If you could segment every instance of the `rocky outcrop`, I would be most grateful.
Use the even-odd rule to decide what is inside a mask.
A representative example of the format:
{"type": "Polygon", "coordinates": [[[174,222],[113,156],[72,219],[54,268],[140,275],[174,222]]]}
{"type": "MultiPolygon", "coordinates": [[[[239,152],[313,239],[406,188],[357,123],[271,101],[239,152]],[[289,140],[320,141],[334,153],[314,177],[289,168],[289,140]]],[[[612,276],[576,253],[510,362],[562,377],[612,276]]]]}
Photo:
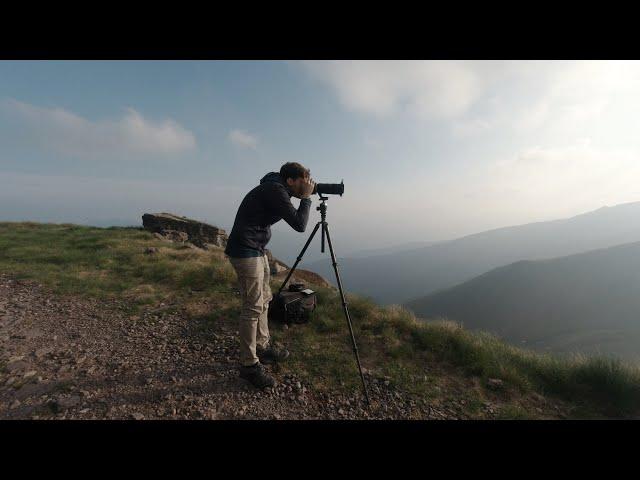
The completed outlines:
{"type": "Polygon", "coordinates": [[[189,236],[187,233],[174,230],[163,230],[162,233],[154,232],[155,237],[161,240],[169,240],[175,242],[179,242],[183,243],[189,241],[189,236]]]}
{"type": "MultiPolygon", "coordinates": [[[[338,289],[332,285],[320,275],[311,271],[301,269],[296,267],[296,268],[289,280],[288,284],[297,283],[303,283],[308,286],[316,285],[336,290],[338,289]]],[[[282,282],[286,277],[288,273],[288,269],[271,275],[274,280],[282,282]]]]}
{"type": "Polygon", "coordinates": [[[265,249],[270,266],[271,274],[276,274],[284,271],[288,271],[290,268],[284,263],[274,257],[273,256],[269,249],[265,249]]]}
{"type": "MultiPolygon", "coordinates": [[[[313,285],[334,289],[336,288],[317,273],[296,267],[296,268],[288,283],[303,283],[310,286],[313,285]]],[[[291,268],[273,256],[269,250],[265,249],[269,261],[272,278],[283,282],[291,268]]]]}
{"type": "Polygon", "coordinates": [[[219,247],[226,247],[227,237],[225,230],[215,226],[185,217],[181,217],[170,213],[163,212],[152,214],[146,213],[142,216],[143,226],[146,230],[159,234],[168,239],[175,241],[188,241],[202,248],[207,248],[207,244],[211,244],[219,247]]]}

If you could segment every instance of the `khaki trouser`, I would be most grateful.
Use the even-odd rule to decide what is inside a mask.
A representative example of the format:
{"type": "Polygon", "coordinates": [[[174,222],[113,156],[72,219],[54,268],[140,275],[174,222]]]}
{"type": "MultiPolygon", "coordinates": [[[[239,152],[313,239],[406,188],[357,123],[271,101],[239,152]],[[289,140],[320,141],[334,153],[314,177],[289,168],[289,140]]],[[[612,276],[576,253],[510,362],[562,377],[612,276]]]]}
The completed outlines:
{"type": "Polygon", "coordinates": [[[272,296],[270,285],[270,269],[268,259],[266,255],[256,257],[242,258],[228,257],[237,274],[241,300],[241,308],[239,325],[240,343],[240,361],[243,366],[250,366],[259,361],[255,351],[257,346],[264,348],[269,341],[268,316],[268,306],[272,296]]]}

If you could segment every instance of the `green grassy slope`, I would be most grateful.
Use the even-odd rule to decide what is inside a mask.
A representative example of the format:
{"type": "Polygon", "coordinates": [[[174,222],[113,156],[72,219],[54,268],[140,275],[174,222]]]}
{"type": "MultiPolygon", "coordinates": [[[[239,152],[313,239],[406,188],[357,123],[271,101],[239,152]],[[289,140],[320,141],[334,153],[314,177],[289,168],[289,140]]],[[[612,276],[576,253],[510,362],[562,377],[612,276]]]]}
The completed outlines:
{"type": "Polygon", "coordinates": [[[622,356],[630,361],[640,359],[638,351],[640,334],[640,242],[636,242],[574,255],[546,260],[517,262],[491,271],[459,285],[408,303],[408,307],[422,318],[445,317],[463,323],[466,328],[489,331],[518,345],[522,342],[540,349],[548,347],[558,352],[582,351],[586,353],[595,351],[622,356]]]}
{"type": "MultiPolygon", "coordinates": [[[[502,379],[505,386],[502,396],[505,418],[536,418],[535,412],[527,411],[527,398],[539,395],[570,403],[576,417],[635,416],[640,404],[640,372],[616,360],[596,357],[563,359],[537,354],[512,347],[487,334],[469,332],[450,322],[422,323],[409,311],[399,306],[381,307],[365,297],[346,294],[364,367],[389,378],[404,390],[429,398],[453,391],[464,399],[471,416],[488,393],[487,379],[502,379]],[[452,389],[448,387],[461,382],[477,387],[452,389]]],[[[177,301],[205,324],[221,317],[238,315],[239,299],[234,293],[235,273],[220,249],[205,251],[156,239],[152,234],[135,228],[98,228],[64,224],[0,223],[0,272],[40,281],[62,294],[71,293],[101,297],[112,296],[125,299],[133,312],[161,301],[177,301]],[[146,247],[158,247],[158,253],[145,254],[146,247]]],[[[309,379],[316,389],[358,389],[359,382],[340,300],[337,292],[315,286],[319,296],[319,306],[312,324],[285,330],[274,326],[274,336],[287,344],[292,352],[292,361],[282,367],[309,379]]]]}

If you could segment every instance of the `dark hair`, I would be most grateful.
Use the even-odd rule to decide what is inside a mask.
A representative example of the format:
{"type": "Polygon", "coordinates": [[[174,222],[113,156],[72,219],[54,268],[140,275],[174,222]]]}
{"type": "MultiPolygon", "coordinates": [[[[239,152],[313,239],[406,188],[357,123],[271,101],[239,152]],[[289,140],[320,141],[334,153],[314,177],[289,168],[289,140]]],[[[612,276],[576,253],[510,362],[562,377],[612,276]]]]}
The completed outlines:
{"type": "Polygon", "coordinates": [[[310,175],[310,170],[305,167],[299,163],[295,162],[288,162],[283,164],[280,170],[280,175],[285,182],[287,178],[291,178],[294,180],[301,177],[306,177],[310,175]]]}

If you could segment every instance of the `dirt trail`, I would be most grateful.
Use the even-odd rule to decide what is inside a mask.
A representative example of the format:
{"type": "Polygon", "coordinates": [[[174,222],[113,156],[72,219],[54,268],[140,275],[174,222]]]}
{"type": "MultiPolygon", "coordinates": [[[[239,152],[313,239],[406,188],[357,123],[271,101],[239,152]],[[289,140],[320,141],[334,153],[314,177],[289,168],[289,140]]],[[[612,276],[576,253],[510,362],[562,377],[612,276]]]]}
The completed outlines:
{"type": "Polygon", "coordinates": [[[388,380],[367,376],[371,396],[375,404],[373,412],[366,411],[359,391],[350,397],[317,393],[293,376],[284,376],[269,366],[280,384],[273,391],[260,392],[238,377],[236,368],[237,346],[235,327],[230,320],[224,320],[205,331],[185,314],[168,312],[170,305],[161,305],[159,309],[145,311],[138,319],[130,318],[122,301],[54,295],[46,288],[32,281],[17,280],[0,273],[0,418],[5,419],[278,419],[347,419],[351,418],[444,419],[466,418],[460,405],[436,406],[398,392],[388,380]]]}

